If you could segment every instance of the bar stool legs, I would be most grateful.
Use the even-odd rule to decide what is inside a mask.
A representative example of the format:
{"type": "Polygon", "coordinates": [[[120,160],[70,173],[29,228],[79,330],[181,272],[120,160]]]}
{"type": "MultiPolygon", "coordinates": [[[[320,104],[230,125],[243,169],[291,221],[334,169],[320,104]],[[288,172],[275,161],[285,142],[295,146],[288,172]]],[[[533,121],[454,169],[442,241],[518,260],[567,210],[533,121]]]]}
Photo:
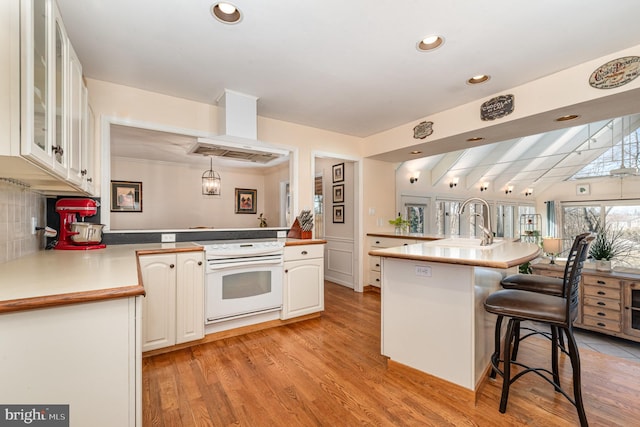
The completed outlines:
{"type": "Polygon", "coordinates": [[[562,394],[576,407],[581,427],[588,427],[588,422],[584,408],[581,390],[581,368],[577,344],[571,330],[556,326],[551,326],[552,340],[551,347],[552,351],[551,360],[552,368],[551,372],[543,368],[532,368],[514,360],[513,351],[517,342],[516,336],[520,329],[520,320],[516,318],[509,318],[502,353],[502,359],[500,359],[501,347],[501,329],[503,316],[498,316],[496,320],[494,351],[491,357],[492,369],[489,377],[495,378],[497,373],[503,377],[502,389],[499,409],[499,413],[505,413],[509,396],[510,386],[523,375],[529,372],[534,372],[554,386],[555,391],[562,394]],[[559,349],[558,342],[563,333],[567,337],[566,342],[572,369],[573,385],[573,399],[560,387],[559,362],[559,349]],[[515,364],[525,369],[511,377],[511,364],[515,364]],[[503,370],[499,369],[499,362],[503,362],[503,370]],[[551,378],[547,377],[551,373],[551,378]]]}

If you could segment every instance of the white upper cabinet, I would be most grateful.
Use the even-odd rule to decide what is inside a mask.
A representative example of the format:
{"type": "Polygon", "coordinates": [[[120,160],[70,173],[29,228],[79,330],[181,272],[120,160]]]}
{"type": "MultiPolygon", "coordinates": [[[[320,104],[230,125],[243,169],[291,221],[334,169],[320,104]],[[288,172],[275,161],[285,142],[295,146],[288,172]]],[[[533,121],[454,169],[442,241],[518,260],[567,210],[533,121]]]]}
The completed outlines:
{"type": "Polygon", "coordinates": [[[2,76],[7,75],[13,85],[19,83],[19,117],[6,117],[2,119],[10,126],[19,127],[19,150],[14,149],[12,141],[0,141],[0,155],[9,155],[14,159],[0,159],[3,166],[9,165],[11,177],[36,184],[35,188],[55,190],[66,186],[93,195],[93,152],[91,140],[92,133],[85,122],[88,117],[87,96],[82,74],[82,66],[68,37],[58,8],[54,0],[20,0],[19,9],[7,7],[0,9],[2,22],[20,24],[7,29],[3,34],[0,56],[18,61],[12,66],[10,60],[6,70],[0,69],[2,76]],[[52,178],[42,180],[47,175],[52,178]],[[34,163],[38,168],[29,165],[34,163]]]}

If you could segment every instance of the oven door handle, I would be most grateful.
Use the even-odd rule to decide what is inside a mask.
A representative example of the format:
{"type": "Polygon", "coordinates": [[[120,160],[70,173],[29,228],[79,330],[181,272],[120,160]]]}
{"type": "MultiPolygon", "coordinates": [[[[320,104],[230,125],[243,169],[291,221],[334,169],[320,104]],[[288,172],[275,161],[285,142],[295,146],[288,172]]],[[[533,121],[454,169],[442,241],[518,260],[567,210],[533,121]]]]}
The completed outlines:
{"type": "Polygon", "coordinates": [[[281,259],[274,260],[273,258],[269,260],[253,260],[249,262],[236,262],[238,261],[224,262],[217,261],[213,262],[209,261],[208,264],[208,269],[211,271],[217,271],[235,269],[246,269],[251,268],[255,266],[274,266],[283,265],[283,260],[281,259]]]}

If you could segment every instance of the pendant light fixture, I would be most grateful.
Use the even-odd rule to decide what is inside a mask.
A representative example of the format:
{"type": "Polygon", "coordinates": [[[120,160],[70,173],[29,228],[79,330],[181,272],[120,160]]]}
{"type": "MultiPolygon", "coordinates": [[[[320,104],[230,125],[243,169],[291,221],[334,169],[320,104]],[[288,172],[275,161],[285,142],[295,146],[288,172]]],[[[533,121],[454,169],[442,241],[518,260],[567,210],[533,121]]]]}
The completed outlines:
{"type": "Polygon", "coordinates": [[[212,159],[210,156],[210,169],[204,172],[202,176],[202,195],[220,195],[221,191],[221,182],[220,175],[212,169],[212,159]]]}

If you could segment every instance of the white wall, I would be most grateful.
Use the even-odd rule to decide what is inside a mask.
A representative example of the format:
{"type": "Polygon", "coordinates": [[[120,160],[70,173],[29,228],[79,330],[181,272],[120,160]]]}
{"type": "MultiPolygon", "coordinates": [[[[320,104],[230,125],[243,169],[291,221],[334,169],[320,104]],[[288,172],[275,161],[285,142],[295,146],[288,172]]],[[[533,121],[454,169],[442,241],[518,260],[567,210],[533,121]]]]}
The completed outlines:
{"type": "MultiPolygon", "coordinates": [[[[182,164],[121,158],[112,159],[111,180],[138,181],[143,182],[142,193],[143,213],[127,212],[111,212],[111,230],[151,229],[185,229],[193,227],[233,228],[254,228],[259,226],[258,215],[263,212],[266,218],[272,220],[270,225],[278,226],[279,209],[278,204],[272,202],[279,199],[279,190],[278,185],[265,184],[282,178],[283,167],[270,175],[256,169],[225,168],[214,167],[221,176],[221,196],[206,196],[201,194],[201,176],[204,171],[201,167],[182,164]],[[257,189],[257,214],[235,214],[235,188],[257,189]]],[[[288,176],[288,167],[283,173],[288,176]]]]}

